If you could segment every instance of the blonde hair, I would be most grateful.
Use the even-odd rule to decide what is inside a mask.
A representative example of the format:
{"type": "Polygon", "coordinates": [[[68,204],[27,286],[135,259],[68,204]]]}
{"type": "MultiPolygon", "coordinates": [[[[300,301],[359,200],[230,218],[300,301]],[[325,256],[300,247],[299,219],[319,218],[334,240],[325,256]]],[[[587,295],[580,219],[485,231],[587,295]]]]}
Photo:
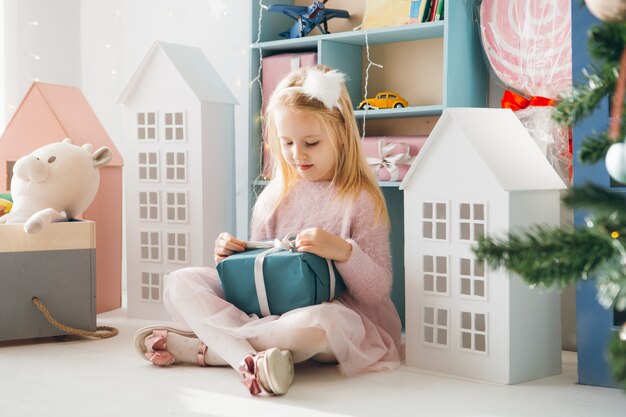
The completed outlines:
{"type": "Polygon", "coordinates": [[[337,105],[330,110],[319,100],[294,87],[302,87],[310,71],[320,71],[325,73],[331,71],[329,67],[317,64],[314,68],[302,68],[291,73],[278,84],[267,106],[265,116],[265,132],[269,146],[272,164],[272,179],[263,192],[262,197],[255,205],[253,217],[262,223],[267,222],[289,191],[300,179],[299,173],[282,157],[280,143],[276,129],[274,115],[278,109],[288,109],[294,112],[305,112],[317,118],[335,150],[335,169],[330,186],[337,189],[337,198],[353,201],[363,191],[369,192],[375,204],[375,219],[388,225],[389,221],[385,201],[375,178],[363,155],[360,137],[355,119],[351,101],[345,84],[341,83],[341,92],[337,105]]]}

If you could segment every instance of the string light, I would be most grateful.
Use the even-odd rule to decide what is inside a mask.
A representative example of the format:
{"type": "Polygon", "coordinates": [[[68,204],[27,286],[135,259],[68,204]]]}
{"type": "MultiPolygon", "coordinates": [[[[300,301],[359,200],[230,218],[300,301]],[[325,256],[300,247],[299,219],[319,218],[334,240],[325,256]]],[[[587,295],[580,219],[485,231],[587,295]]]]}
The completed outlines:
{"type": "MultiPolygon", "coordinates": [[[[369,79],[369,72],[371,67],[374,66],[382,69],[383,65],[373,62],[370,57],[370,48],[368,36],[368,31],[364,29],[365,38],[366,58],[368,63],[366,67],[365,74],[365,80],[363,100],[367,100],[368,93],[369,79]]],[[[369,107],[365,106],[364,108],[362,126],[362,134],[361,136],[363,140],[365,136],[366,121],[366,117],[369,107]]],[[[369,0],[367,0],[365,6],[365,10],[363,18],[363,22],[366,22],[367,15],[369,8],[368,6],[369,0]]],[[[362,28],[362,24],[354,28],[353,30],[358,30],[362,28]]]]}
{"type": "MultiPolygon", "coordinates": [[[[263,97],[263,89],[261,80],[261,76],[263,60],[262,50],[259,47],[258,51],[259,55],[259,63],[256,77],[250,81],[249,86],[250,93],[252,90],[254,83],[258,83],[261,97],[263,97]]],[[[261,143],[259,163],[259,177],[265,180],[268,179],[263,175],[264,171],[264,156],[268,151],[266,142],[262,139],[261,143]]],[[[259,15],[257,25],[257,33],[256,44],[260,43],[261,38],[263,10],[268,8],[263,4],[262,0],[259,0],[259,15]]],[[[263,116],[260,109],[255,119],[255,125],[262,124],[263,122],[263,116]]]]}
{"type": "MultiPolygon", "coordinates": [[[[26,56],[30,58],[25,61],[25,67],[26,79],[29,85],[33,82],[38,82],[40,78],[31,73],[32,61],[42,61],[41,56],[30,50],[29,40],[33,38],[33,30],[36,30],[39,26],[39,21],[35,19],[32,19],[31,11],[29,5],[30,2],[25,2],[25,16],[27,20],[26,24],[25,35],[25,49],[26,56]]],[[[39,68],[39,65],[36,67],[39,68]]]]}
{"type": "MultiPolygon", "coordinates": [[[[255,78],[251,80],[250,85],[250,90],[252,90],[253,85],[255,82],[258,83],[261,96],[263,96],[263,92],[261,79],[261,75],[263,58],[261,49],[258,49],[259,53],[259,62],[257,74],[255,78]]],[[[256,42],[257,44],[260,42],[261,36],[262,22],[262,18],[263,10],[268,8],[263,4],[263,0],[259,0],[259,15],[257,27],[258,27],[256,42]]]]}
{"type": "Polygon", "coordinates": [[[217,19],[219,19],[223,16],[227,16],[229,14],[227,8],[227,7],[222,0],[212,0],[209,6],[210,8],[209,15],[217,19]]]}

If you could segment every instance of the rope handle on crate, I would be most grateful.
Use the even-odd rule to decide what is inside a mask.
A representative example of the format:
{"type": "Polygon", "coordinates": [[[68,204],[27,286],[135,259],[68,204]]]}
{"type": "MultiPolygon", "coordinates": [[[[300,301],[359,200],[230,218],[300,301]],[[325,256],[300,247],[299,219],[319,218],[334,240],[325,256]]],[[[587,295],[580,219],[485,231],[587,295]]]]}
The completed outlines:
{"type": "Polygon", "coordinates": [[[53,318],[47,309],[36,295],[31,301],[43,314],[50,324],[51,324],[58,329],[67,333],[77,335],[102,339],[104,339],[116,336],[120,332],[117,328],[106,326],[97,326],[97,330],[96,332],[78,329],[63,325],[53,318]]]}

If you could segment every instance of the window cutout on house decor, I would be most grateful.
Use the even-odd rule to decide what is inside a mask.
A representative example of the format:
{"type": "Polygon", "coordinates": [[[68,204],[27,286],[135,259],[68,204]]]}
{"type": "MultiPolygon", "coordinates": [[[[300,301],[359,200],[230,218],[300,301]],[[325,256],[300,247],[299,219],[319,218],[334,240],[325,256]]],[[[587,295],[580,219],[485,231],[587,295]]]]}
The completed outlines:
{"type": "Polygon", "coordinates": [[[11,184],[13,173],[13,168],[15,164],[16,161],[11,161],[7,160],[6,163],[6,184],[5,189],[9,191],[11,190],[11,184]]]}
{"type": "Polygon", "coordinates": [[[139,180],[145,182],[155,182],[159,181],[159,171],[158,152],[141,152],[138,154],[139,180]]]}
{"type": "Polygon", "coordinates": [[[428,293],[442,295],[449,295],[449,277],[448,256],[439,256],[423,255],[423,292],[428,293]]]}
{"type": "Polygon", "coordinates": [[[185,114],[182,112],[166,112],[164,115],[164,129],[165,134],[164,137],[166,141],[186,141],[185,114]]]}
{"type": "Polygon", "coordinates": [[[161,260],[160,251],[160,235],[158,231],[140,231],[140,256],[142,261],[149,261],[158,262],[161,260]]]}
{"type": "Polygon", "coordinates": [[[187,263],[188,243],[188,238],[187,233],[172,232],[168,232],[167,235],[166,245],[167,261],[175,263],[187,263]]]}
{"type": "Polygon", "coordinates": [[[460,263],[459,268],[460,274],[460,292],[461,296],[483,300],[487,300],[487,287],[485,263],[483,262],[479,262],[472,258],[460,258],[460,263]]]}
{"type": "Polygon", "coordinates": [[[461,203],[459,206],[459,236],[460,240],[471,241],[477,241],[479,237],[483,236],[486,231],[486,205],[481,203],[461,203]]]}
{"type": "Polygon", "coordinates": [[[448,240],[448,220],[449,216],[448,209],[448,203],[438,202],[422,202],[422,214],[423,238],[430,240],[448,240]]]}
{"type": "Polygon", "coordinates": [[[158,272],[141,272],[141,301],[162,302],[162,285],[161,274],[158,272]]]}
{"type": "Polygon", "coordinates": [[[137,112],[137,140],[142,141],[157,141],[157,112],[137,112]]]}
{"type": "Polygon", "coordinates": [[[166,180],[169,182],[185,182],[187,178],[187,163],[186,152],[166,152],[166,180]]]}
{"type": "Polygon", "coordinates": [[[446,348],[448,347],[449,317],[449,310],[430,306],[424,306],[422,311],[423,315],[422,326],[422,343],[426,345],[446,348]]]}
{"type": "Polygon", "coordinates": [[[182,223],[186,223],[188,219],[188,201],[187,192],[167,192],[166,197],[166,203],[167,221],[170,222],[182,223]]]}
{"type": "Polygon", "coordinates": [[[158,191],[150,191],[148,192],[139,192],[139,219],[143,221],[160,221],[160,195],[158,191]]]}
{"type": "Polygon", "coordinates": [[[462,350],[477,353],[487,354],[487,334],[487,314],[483,313],[477,313],[462,311],[461,314],[460,342],[462,350]]]}

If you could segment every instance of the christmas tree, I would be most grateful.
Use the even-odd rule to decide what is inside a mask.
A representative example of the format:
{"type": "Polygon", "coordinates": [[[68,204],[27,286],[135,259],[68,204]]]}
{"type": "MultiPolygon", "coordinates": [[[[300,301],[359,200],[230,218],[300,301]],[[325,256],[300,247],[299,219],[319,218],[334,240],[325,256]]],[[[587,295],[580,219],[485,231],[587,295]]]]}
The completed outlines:
{"type": "MultiPolygon", "coordinates": [[[[517,273],[531,286],[565,286],[579,280],[594,280],[597,290],[598,300],[603,307],[626,311],[626,200],[624,196],[595,185],[589,184],[582,187],[569,189],[562,199],[565,205],[571,208],[590,210],[583,228],[565,229],[538,225],[534,228],[511,233],[507,236],[481,238],[474,250],[478,259],[485,261],[493,268],[504,267],[517,273]]],[[[557,105],[554,118],[558,123],[570,127],[591,114],[605,97],[612,98],[610,126],[608,132],[596,133],[585,139],[577,156],[584,164],[594,164],[604,159],[610,175],[619,182],[626,183],[626,146],[622,141],[626,133],[623,102],[626,83],[626,23],[621,15],[618,22],[603,21],[594,26],[589,33],[588,47],[593,63],[583,72],[587,83],[574,86],[571,93],[561,98],[557,105]]],[[[613,375],[618,384],[626,390],[626,323],[610,342],[608,356],[613,375]]]]}

